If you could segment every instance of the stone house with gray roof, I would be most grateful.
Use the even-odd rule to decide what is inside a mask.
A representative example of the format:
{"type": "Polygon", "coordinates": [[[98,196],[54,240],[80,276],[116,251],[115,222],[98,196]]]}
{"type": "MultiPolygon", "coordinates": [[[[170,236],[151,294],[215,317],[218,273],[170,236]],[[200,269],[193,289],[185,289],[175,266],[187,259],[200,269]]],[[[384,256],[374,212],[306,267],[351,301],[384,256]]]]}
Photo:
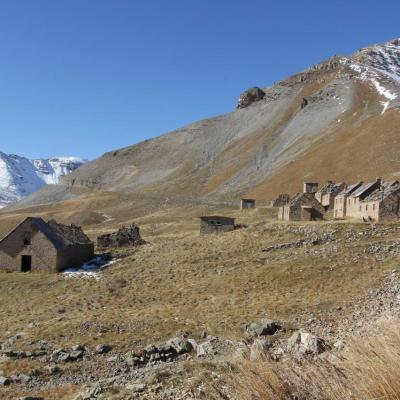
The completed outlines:
{"type": "Polygon", "coordinates": [[[355,192],[358,188],[362,186],[363,182],[358,182],[358,183],[350,185],[344,189],[335,197],[334,202],[334,218],[344,218],[346,217],[347,205],[347,198],[355,192]]]}
{"type": "Polygon", "coordinates": [[[87,237],[79,226],[73,225],[68,226],[60,224],[53,220],[46,222],[41,218],[28,217],[19,224],[0,241],[0,270],[21,272],[36,271],[58,272],[63,270],[68,267],[78,266],[94,257],[94,243],[87,237]]]}
{"type": "Polygon", "coordinates": [[[325,210],[321,203],[316,199],[314,193],[297,193],[289,202],[289,203],[279,208],[278,215],[278,219],[288,221],[309,221],[322,220],[325,214],[325,210]]]}

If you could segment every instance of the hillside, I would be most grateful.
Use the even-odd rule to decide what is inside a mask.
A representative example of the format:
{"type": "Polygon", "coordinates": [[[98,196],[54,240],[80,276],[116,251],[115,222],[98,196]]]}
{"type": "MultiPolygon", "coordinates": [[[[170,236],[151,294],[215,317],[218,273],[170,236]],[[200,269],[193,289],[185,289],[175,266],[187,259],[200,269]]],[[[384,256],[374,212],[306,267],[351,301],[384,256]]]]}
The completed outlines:
{"type": "Polygon", "coordinates": [[[300,182],[305,179],[320,180],[334,179],[347,181],[375,179],[378,174],[386,178],[399,176],[397,154],[400,146],[398,133],[400,118],[400,48],[399,39],[387,43],[362,49],[350,57],[337,56],[265,89],[265,97],[231,113],[201,121],[162,136],[123,149],[112,151],[85,165],[63,179],[60,187],[47,188],[19,205],[23,207],[74,198],[73,188],[121,193],[127,195],[148,196],[148,202],[198,199],[211,200],[236,199],[242,194],[266,200],[283,191],[298,192],[300,182]]]}
{"type": "Polygon", "coordinates": [[[16,155],[10,155],[0,152],[0,208],[13,203],[29,195],[38,190],[47,184],[57,184],[62,176],[66,175],[84,164],[85,160],[75,157],[55,157],[48,159],[30,159],[16,155]]]}

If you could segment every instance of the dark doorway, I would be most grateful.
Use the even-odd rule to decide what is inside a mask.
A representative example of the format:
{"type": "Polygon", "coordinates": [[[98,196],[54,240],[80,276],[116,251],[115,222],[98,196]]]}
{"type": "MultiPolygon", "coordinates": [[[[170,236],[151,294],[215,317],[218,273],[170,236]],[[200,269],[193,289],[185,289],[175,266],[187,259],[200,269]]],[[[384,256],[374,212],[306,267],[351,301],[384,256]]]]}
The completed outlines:
{"type": "Polygon", "coordinates": [[[21,258],[21,272],[26,272],[31,271],[32,257],[28,255],[22,255],[21,258]]]}

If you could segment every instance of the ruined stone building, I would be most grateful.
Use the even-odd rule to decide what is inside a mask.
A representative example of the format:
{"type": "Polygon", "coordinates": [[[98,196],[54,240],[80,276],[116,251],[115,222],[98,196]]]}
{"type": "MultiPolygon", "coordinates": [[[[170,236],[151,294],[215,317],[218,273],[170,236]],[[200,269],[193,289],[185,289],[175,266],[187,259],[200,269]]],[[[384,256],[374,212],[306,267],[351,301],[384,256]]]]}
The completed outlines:
{"type": "Polygon", "coordinates": [[[279,208],[278,215],[278,219],[282,220],[291,221],[310,221],[319,220],[323,219],[325,210],[321,203],[315,198],[314,193],[305,192],[307,193],[298,193],[290,200],[288,204],[283,206],[279,208]]]}
{"type": "Polygon", "coordinates": [[[84,233],[80,227],[73,225],[69,226],[60,224],[53,220],[46,223],[43,219],[29,217],[18,225],[0,241],[0,270],[27,272],[28,271],[42,271],[57,272],[72,266],[78,266],[92,258],[94,254],[94,245],[84,233]]]}
{"type": "Polygon", "coordinates": [[[343,191],[345,187],[345,183],[335,183],[329,180],[326,185],[325,185],[315,193],[315,197],[322,205],[325,209],[325,211],[329,211],[334,209],[335,199],[339,193],[343,191]]]}
{"type": "Polygon", "coordinates": [[[363,184],[363,182],[359,182],[359,183],[354,184],[347,187],[340,192],[336,197],[334,201],[334,217],[337,218],[343,218],[346,216],[346,212],[347,198],[363,184]]]}
{"type": "Polygon", "coordinates": [[[235,219],[233,218],[221,216],[201,216],[200,219],[200,234],[222,233],[232,231],[235,229],[235,219]]]}
{"type": "Polygon", "coordinates": [[[97,247],[100,248],[125,247],[129,247],[138,246],[146,243],[141,237],[139,227],[134,224],[128,227],[123,227],[117,231],[109,234],[102,235],[97,238],[97,247]]]}
{"type": "Polygon", "coordinates": [[[400,215],[400,184],[397,180],[385,182],[378,178],[376,181],[363,184],[362,182],[353,185],[344,190],[336,197],[335,202],[334,214],[335,218],[342,218],[346,217],[360,219],[367,221],[383,222],[398,219],[400,215]]]}
{"type": "Polygon", "coordinates": [[[241,209],[254,209],[256,205],[256,200],[254,199],[241,199],[241,209]]]}
{"type": "Polygon", "coordinates": [[[280,207],[285,205],[289,203],[290,199],[290,195],[285,193],[281,194],[279,194],[278,197],[271,201],[270,204],[271,207],[280,207]]]}

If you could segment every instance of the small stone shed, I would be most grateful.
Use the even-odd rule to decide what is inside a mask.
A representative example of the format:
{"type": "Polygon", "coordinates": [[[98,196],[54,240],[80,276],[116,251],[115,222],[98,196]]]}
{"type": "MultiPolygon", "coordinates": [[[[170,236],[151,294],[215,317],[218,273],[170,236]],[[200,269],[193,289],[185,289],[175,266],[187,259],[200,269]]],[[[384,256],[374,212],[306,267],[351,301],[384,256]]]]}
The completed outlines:
{"type": "Polygon", "coordinates": [[[325,211],[324,207],[316,200],[313,193],[298,193],[292,198],[288,204],[279,208],[278,215],[278,219],[282,220],[291,221],[310,221],[319,220],[323,219],[325,211]]]}
{"type": "Polygon", "coordinates": [[[73,225],[68,226],[60,224],[53,220],[46,222],[41,218],[28,217],[18,225],[0,241],[0,270],[21,272],[38,271],[58,272],[68,267],[78,266],[94,257],[94,243],[87,237],[79,226],[73,225]]]}
{"type": "Polygon", "coordinates": [[[205,234],[220,233],[232,231],[235,229],[235,219],[233,218],[221,216],[201,216],[200,219],[200,234],[205,234]]]}
{"type": "Polygon", "coordinates": [[[313,194],[317,192],[318,191],[319,183],[315,182],[304,182],[303,185],[303,193],[311,193],[313,194]]]}
{"type": "Polygon", "coordinates": [[[242,198],[241,201],[241,209],[254,209],[256,206],[256,200],[254,199],[242,198]]]}

